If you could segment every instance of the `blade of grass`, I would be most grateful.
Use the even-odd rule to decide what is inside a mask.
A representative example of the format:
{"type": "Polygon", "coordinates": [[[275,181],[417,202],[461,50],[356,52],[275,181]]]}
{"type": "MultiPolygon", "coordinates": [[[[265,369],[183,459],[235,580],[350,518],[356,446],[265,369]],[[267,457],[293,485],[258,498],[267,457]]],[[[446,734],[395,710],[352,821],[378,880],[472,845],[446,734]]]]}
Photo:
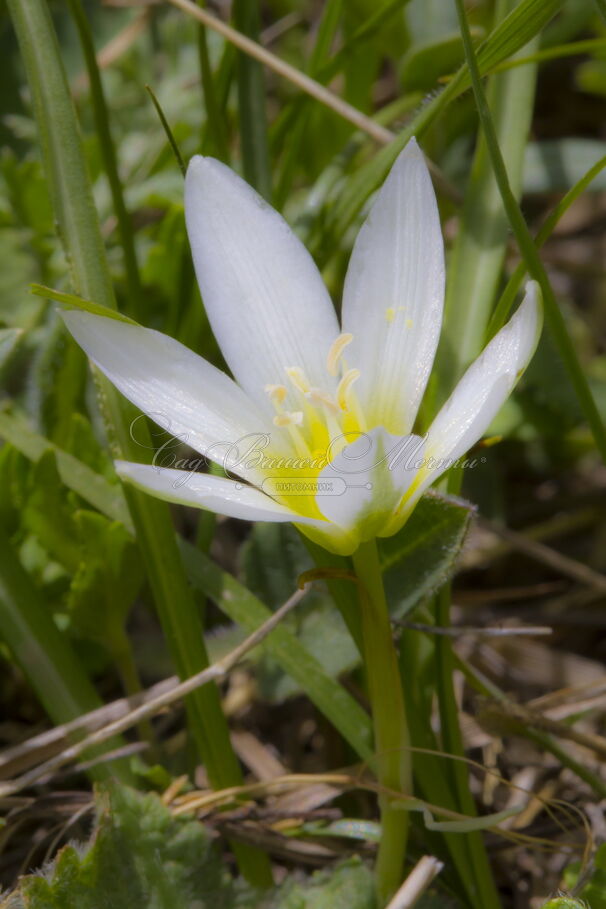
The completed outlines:
{"type": "Polygon", "coordinates": [[[492,74],[509,70],[530,64],[537,64],[546,61],[584,54],[590,54],[595,51],[603,52],[606,48],[606,38],[597,38],[578,41],[538,50],[531,54],[517,57],[499,64],[490,70],[488,74],[492,74]]]}
{"type": "MultiPolygon", "coordinates": [[[[278,183],[275,194],[277,205],[282,208],[292,185],[293,173],[300,156],[300,143],[308,124],[310,110],[309,99],[304,96],[295,99],[284,111],[280,121],[272,131],[272,145],[277,149],[285,147],[285,151],[278,183]],[[285,143],[286,133],[290,139],[285,143]]],[[[322,64],[328,56],[339,24],[344,0],[328,0],[324,7],[317,29],[315,42],[306,69],[309,75],[315,78],[322,64]]]]}
{"type": "Polygon", "coordinates": [[[478,112],[498,185],[509,221],[531,276],[537,280],[541,288],[544,303],[546,320],[551,331],[568,374],[602,457],[606,461],[606,432],[582,367],[578,360],[563,317],[559,309],[548,278],[519,206],[511,189],[506,169],[503,161],[490,110],[486,101],[481,76],[471,38],[462,0],[456,0],[461,32],[478,112]]]}
{"type": "Polygon", "coordinates": [[[161,123],[182,175],[185,176],[186,170],[186,166],[181,154],[174,136],[158,100],[154,92],[150,86],[146,84],[145,88],[149,95],[155,108],[161,123]]]}
{"type": "MultiPolygon", "coordinates": [[[[198,53],[206,117],[203,125],[201,146],[203,154],[213,155],[224,161],[228,160],[228,148],[225,125],[225,120],[221,113],[210,62],[207,37],[207,30],[201,23],[198,27],[198,53]]],[[[205,5],[204,0],[197,0],[201,7],[205,5]]]]}
{"type": "MultiPolygon", "coordinates": [[[[258,60],[254,60],[247,54],[240,52],[236,60],[238,93],[238,106],[244,177],[266,200],[271,201],[272,185],[268,146],[265,79],[264,71],[258,60]]],[[[234,0],[233,7],[234,25],[239,31],[257,44],[259,39],[260,19],[258,0],[234,0]]]]}
{"type": "Polygon", "coordinates": [[[110,188],[123,254],[126,277],[127,295],[131,310],[135,318],[140,318],[143,310],[143,294],[136,253],[132,221],[125,202],[119,173],[115,147],[112,137],[108,110],[93,40],[87,17],[80,0],[68,0],[69,9],[77,29],[88,74],[94,119],[103,161],[110,188]]]}
{"type": "MultiPolygon", "coordinates": [[[[73,284],[77,294],[113,309],[117,308],[86,167],[78,126],[48,6],[41,0],[9,0],[9,11],[16,30],[32,93],[46,172],[57,223],[70,265],[73,284]]],[[[170,652],[180,676],[189,677],[209,664],[195,601],[189,588],[177,547],[169,509],[165,504],[130,488],[125,493],[150,586],[170,652]]],[[[216,686],[208,685],[191,695],[187,702],[189,727],[212,784],[219,788],[239,784],[242,778],[240,767],[231,745],[216,686]]],[[[97,376],[100,403],[114,450],[123,457],[137,460],[141,452],[129,433],[133,411],[104,377],[97,376]]],[[[264,853],[245,845],[233,844],[242,872],[253,883],[263,887],[271,881],[270,866],[264,853]]]]}

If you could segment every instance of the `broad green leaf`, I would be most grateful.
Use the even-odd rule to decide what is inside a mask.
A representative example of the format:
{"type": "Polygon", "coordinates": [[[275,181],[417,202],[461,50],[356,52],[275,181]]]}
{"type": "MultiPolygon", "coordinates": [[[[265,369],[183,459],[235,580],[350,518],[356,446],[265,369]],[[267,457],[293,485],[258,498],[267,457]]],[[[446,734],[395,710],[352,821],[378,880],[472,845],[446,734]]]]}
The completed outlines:
{"type": "Polygon", "coordinates": [[[30,460],[37,462],[48,449],[55,453],[57,469],[63,483],[79,495],[87,502],[111,519],[120,521],[129,531],[133,533],[131,520],[122,491],[119,485],[112,484],[77,458],[54,445],[48,439],[32,430],[22,416],[0,412],[0,438],[9,442],[30,460]]]}
{"type": "Polygon", "coordinates": [[[55,455],[52,450],[47,450],[33,466],[29,476],[29,489],[21,511],[23,526],[36,537],[45,550],[70,573],[76,572],[80,560],[77,531],[73,516],[73,509],[68,506],[64,487],[57,469],[55,455]]]}
{"type": "Polygon", "coordinates": [[[143,571],[137,548],[131,536],[120,523],[110,521],[102,515],[88,511],[81,510],[75,513],[73,520],[76,528],[80,554],[78,567],[70,588],[67,605],[72,630],[74,634],[105,645],[110,650],[121,650],[124,643],[124,626],[130,609],[143,581],[143,571]]]}
{"type": "Polygon", "coordinates": [[[112,909],[376,909],[373,874],[366,865],[356,858],[308,876],[289,874],[282,885],[261,892],[233,879],[212,837],[198,820],[174,817],[155,794],[142,795],[132,790],[112,786],[100,798],[101,815],[91,841],[85,848],[64,847],[52,865],[42,873],[22,878],[18,893],[0,904],[0,909],[18,906],[22,909],[99,909],[106,906],[112,909]]]}
{"type": "Polygon", "coordinates": [[[37,420],[47,436],[59,444],[64,444],[70,422],[74,412],[84,407],[84,394],[87,368],[86,359],[82,352],[67,334],[61,322],[53,312],[45,312],[46,329],[37,348],[31,380],[36,390],[36,395],[33,399],[37,420]]]}
{"type": "Polygon", "coordinates": [[[391,615],[401,618],[411,611],[415,606],[434,592],[452,576],[469,524],[473,509],[470,503],[433,492],[424,496],[403,528],[394,536],[379,540],[379,550],[391,615]]]}
{"type": "MultiPolygon", "coordinates": [[[[274,657],[284,671],[290,675],[315,705],[340,732],[358,754],[365,759],[370,758],[372,737],[370,719],[363,709],[335,679],[331,678],[317,659],[307,650],[290,630],[281,624],[266,638],[262,646],[274,657]]],[[[215,601],[221,610],[250,634],[271,616],[272,612],[248,589],[190,544],[181,540],[181,550],[189,578],[193,586],[215,601]]],[[[296,577],[292,581],[289,596],[296,587],[296,577]]]]}

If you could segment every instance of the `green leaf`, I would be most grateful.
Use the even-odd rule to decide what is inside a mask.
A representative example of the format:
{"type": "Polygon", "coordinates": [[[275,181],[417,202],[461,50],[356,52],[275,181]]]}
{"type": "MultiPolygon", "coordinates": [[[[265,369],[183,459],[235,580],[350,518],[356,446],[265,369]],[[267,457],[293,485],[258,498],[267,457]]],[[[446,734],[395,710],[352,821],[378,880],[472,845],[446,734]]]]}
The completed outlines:
{"type": "Polygon", "coordinates": [[[33,431],[21,416],[0,412],[0,437],[9,442],[29,459],[35,462],[39,461],[47,450],[51,450],[55,455],[57,469],[63,483],[79,495],[87,502],[107,516],[122,523],[130,532],[134,532],[133,527],[123,494],[120,486],[112,484],[77,458],[56,446],[43,436],[33,431]]]}
{"type": "Polygon", "coordinates": [[[462,500],[432,492],[423,497],[404,527],[394,536],[379,540],[379,549],[386,591],[392,616],[401,618],[446,582],[453,574],[458,556],[463,544],[473,510],[470,504],[462,500]]]}
{"type": "Polygon", "coordinates": [[[138,324],[132,319],[114,309],[112,309],[105,305],[85,299],[76,294],[59,291],[46,286],[35,283],[31,285],[31,291],[34,295],[58,302],[62,304],[69,309],[76,309],[131,324],[138,324]]]}
{"type": "Polygon", "coordinates": [[[73,517],[73,510],[68,506],[63,485],[58,471],[54,452],[48,449],[31,469],[29,480],[29,490],[22,511],[23,524],[38,540],[51,557],[61,564],[70,572],[76,572],[80,559],[77,533],[73,517]]]}
{"type": "MultiPolygon", "coordinates": [[[[307,650],[290,630],[281,624],[270,633],[262,645],[301,688],[315,705],[343,736],[362,759],[369,759],[372,754],[371,746],[372,736],[370,718],[354,699],[337,681],[330,677],[318,660],[307,650]]],[[[190,544],[181,540],[181,550],[189,578],[193,586],[215,601],[221,610],[250,634],[271,616],[272,612],[255,595],[228,573],[219,568],[213,561],[190,544]]],[[[296,587],[296,579],[292,579],[289,596],[296,587]]]]}
{"type": "Polygon", "coordinates": [[[132,790],[112,787],[109,791],[95,837],[83,853],[70,846],[62,850],[54,866],[45,876],[32,876],[24,879],[21,888],[27,909],[77,909],[100,909],[104,905],[115,909],[190,909],[197,899],[201,909],[228,905],[224,895],[231,889],[229,879],[209,836],[202,825],[193,820],[175,820],[155,795],[140,795],[132,790]]]}
{"type": "Polygon", "coordinates": [[[376,909],[372,871],[357,858],[306,877],[291,874],[281,886],[263,892],[255,891],[240,880],[234,881],[212,837],[198,820],[175,818],[155,794],[141,795],[133,790],[111,786],[101,798],[101,816],[91,841],[83,850],[68,846],[62,850],[52,866],[42,873],[22,878],[18,894],[11,896],[12,904],[27,909],[142,909],[376,909]]]}
{"type": "Polygon", "coordinates": [[[68,594],[68,608],[73,632],[78,635],[106,645],[111,650],[117,641],[121,646],[124,625],[130,609],[143,581],[143,569],[136,546],[132,538],[120,523],[108,521],[104,516],[88,511],[77,511],[74,516],[80,552],[80,561],[68,594]]]}

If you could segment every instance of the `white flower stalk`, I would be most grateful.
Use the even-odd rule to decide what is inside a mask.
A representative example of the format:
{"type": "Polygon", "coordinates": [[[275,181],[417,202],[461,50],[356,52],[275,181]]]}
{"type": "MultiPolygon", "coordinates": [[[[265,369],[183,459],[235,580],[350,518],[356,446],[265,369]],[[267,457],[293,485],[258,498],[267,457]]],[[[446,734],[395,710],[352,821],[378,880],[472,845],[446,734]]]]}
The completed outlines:
{"type": "Polygon", "coordinates": [[[480,439],[517,382],[535,350],[542,322],[538,286],[531,281],[519,310],[467,371],[423,438],[411,434],[435,356],[441,326],[444,294],[444,251],[436,200],[422,153],[413,139],[399,156],[357,237],[345,282],[342,328],[314,261],[283,219],[231,170],[211,158],[193,157],[187,173],[185,193],[186,222],[198,280],[210,323],[232,374],[232,379],[176,341],[155,331],[75,310],[62,313],[67,326],[87,354],[126,397],[175,436],[226,470],[226,477],[168,468],[166,458],[152,465],[116,462],[118,473],[125,480],[161,498],[248,520],[290,521],[330,551],[351,555],[364,540],[397,532],[426,488],[480,439]]]}

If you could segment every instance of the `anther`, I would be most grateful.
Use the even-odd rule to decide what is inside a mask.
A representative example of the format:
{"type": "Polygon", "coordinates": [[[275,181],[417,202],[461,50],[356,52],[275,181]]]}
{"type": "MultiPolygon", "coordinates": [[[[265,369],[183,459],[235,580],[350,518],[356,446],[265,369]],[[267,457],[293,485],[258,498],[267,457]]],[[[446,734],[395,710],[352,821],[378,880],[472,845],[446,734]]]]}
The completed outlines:
{"type": "Polygon", "coordinates": [[[263,388],[274,404],[281,404],[285,400],[287,393],[287,389],[284,385],[276,384],[268,384],[263,388]]]}
{"type": "Polygon", "coordinates": [[[311,388],[305,397],[308,401],[314,405],[323,405],[325,406],[334,412],[338,412],[338,407],[334,399],[329,394],[318,388],[311,388]]]}
{"type": "Polygon", "coordinates": [[[276,415],[273,419],[274,426],[283,427],[298,426],[302,424],[303,420],[303,412],[299,411],[291,412],[286,411],[276,415]]]}
{"type": "Polygon", "coordinates": [[[331,376],[336,376],[338,372],[338,362],[345,348],[350,344],[353,339],[353,335],[350,333],[342,333],[334,341],[329,350],[327,357],[327,370],[331,376]]]}

